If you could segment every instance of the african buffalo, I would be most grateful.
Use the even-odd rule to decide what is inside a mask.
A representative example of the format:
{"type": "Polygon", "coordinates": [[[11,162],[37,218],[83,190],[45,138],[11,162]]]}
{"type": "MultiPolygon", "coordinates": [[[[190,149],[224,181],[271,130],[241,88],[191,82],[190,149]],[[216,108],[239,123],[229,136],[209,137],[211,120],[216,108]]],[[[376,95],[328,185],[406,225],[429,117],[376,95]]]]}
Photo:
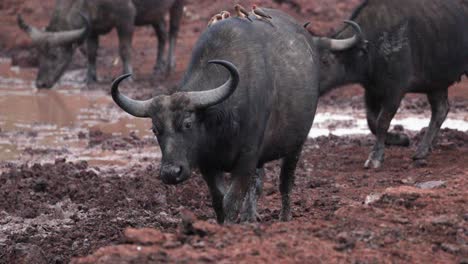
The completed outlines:
{"type": "Polygon", "coordinates": [[[47,28],[43,31],[28,25],[24,21],[18,14],[18,23],[21,29],[25,31],[31,37],[32,41],[39,49],[39,70],[36,82],[37,88],[51,88],[62,75],[71,61],[73,53],[82,42],[86,41],[87,47],[88,66],[87,79],[89,83],[97,80],[96,71],[96,61],[99,36],[105,34],[116,28],[118,34],[120,55],[123,62],[123,73],[132,73],[131,58],[131,46],[134,26],[152,25],[158,38],[158,49],[155,70],[158,74],[167,71],[169,73],[175,64],[174,50],[179,27],[183,12],[184,0],[158,0],[154,1],[144,0],[57,0],[54,12],[47,28]],[[164,60],[164,54],[167,38],[167,33],[164,15],[170,11],[170,42],[167,69],[164,60]],[[89,26],[87,31],[83,16],[88,20],[89,26]]]}
{"type": "Polygon", "coordinates": [[[236,221],[242,207],[241,221],[256,220],[256,201],[261,190],[261,180],[264,163],[279,159],[283,160],[280,178],[280,190],[282,197],[281,220],[290,220],[290,193],[294,179],[294,174],[301,150],[313,121],[319,94],[319,57],[316,47],[309,44],[311,36],[290,17],[277,10],[264,9],[273,18],[269,20],[259,20],[250,15],[252,21],[237,17],[223,20],[211,26],[202,34],[193,50],[192,58],[177,92],[171,95],[161,95],[145,101],[136,101],[121,94],[118,89],[119,83],[129,75],[124,75],[115,80],[112,86],[112,98],[126,112],[137,117],[152,119],[153,129],[162,151],[160,176],[165,184],[177,184],[186,180],[194,169],[199,169],[209,187],[218,222],[236,221]],[[231,172],[232,182],[225,193],[223,172],[231,172]]]}
{"type": "MultiPolygon", "coordinates": [[[[323,94],[335,87],[351,83],[359,83],[364,87],[368,126],[376,138],[376,142],[365,164],[366,168],[379,168],[383,162],[385,144],[400,145],[409,145],[408,135],[388,132],[390,124],[405,94],[410,92],[426,94],[432,109],[432,117],[428,128],[412,159],[421,161],[427,157],[433,141],[446,117],[449,110],[447,95],[449,86],[460,79],[463,74],[468,72],[468,0],[369,0],[363,2],[352,14],[351,19],[360,25],[364,34],[363,38],[357,38],[355,44],[345,51],[321,52],[321,66],[320,93],[323,94]]],[[[332,36],[337,39],[350,37],[355,30],[346,25],[332,36]]],[[[313,41],[323,47],[329,47],[329,45],[316,36],[313,41]]]]}

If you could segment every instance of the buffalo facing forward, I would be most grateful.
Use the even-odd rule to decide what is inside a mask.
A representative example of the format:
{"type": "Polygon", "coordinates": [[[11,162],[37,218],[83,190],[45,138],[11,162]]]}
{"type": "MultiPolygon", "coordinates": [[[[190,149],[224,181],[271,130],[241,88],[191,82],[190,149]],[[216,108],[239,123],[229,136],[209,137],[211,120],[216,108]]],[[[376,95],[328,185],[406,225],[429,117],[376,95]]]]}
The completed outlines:
{"type": "Polygon", "coordinates": [[[186,180],[194,169],[199,169],[209,187],[218,221],[236,221],[239,215],[242,221],[256,220],[256,202],[261,190],[264,163],[279,159],[283,160],[280,178],[280,190],[282,197],[281,220],[290,220],[290,192],[293,184],[296,165],[314,118],[319,92],[319,58],[316,47],[310,45],[311,37],[305,29],[291,18],[280,11],[264,9],[273,18],[267,21],[257,19],[251,15],[251,21],[237,17],[220,21],[210,27],[202,34],[195,47],[186,73],[176,93],[169,95],[161,95],[145,101],[133,100],[121,94],[117,87],[126,76],[119,77],[112,86],[112,98],[126,112],[137,117],[150,118],[162,152],[160,176],[165,184],[177,184],[186,180]],[[225,186],[223,172],[231,173],[232,184],[225,186]]]}

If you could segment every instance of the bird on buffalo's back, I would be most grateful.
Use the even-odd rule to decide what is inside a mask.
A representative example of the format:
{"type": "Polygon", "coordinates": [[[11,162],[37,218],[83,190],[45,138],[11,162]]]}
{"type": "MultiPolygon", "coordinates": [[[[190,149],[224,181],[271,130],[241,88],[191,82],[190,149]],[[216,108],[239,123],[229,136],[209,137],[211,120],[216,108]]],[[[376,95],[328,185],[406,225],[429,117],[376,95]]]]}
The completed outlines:
{"type": "Polygon", "coordinates": [[[213,25],[224,18],[223,17],[221,14],[217,14],[211,18],[207,26],[209,27],[213,25]]]}
{"type": "Polygon", "coordinates": [[[249,17],[249,13],[246,11],[244,7],[239,4],[236,4],[235,6],[235,10],[238,17],[242,18],[246,18],[247,19],[251,22],[253,22],[249,17]]]}
{"type": "Polygon", "coordinates": [[[252,7],[252,12],[257,18],[258,19],[272,19],[272,17],[270,15],[266,14],[266,12],[262,9],[256,5],[254,4],[252,7]]]}

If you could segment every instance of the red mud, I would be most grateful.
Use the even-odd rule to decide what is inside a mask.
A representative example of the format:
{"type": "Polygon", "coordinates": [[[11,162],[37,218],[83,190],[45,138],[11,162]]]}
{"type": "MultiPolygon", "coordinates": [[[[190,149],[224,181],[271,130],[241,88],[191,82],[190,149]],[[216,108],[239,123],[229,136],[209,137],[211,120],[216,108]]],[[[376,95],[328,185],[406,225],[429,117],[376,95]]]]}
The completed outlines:
{"type": "Polygon", "coordinates": [[[449,130],[444,130],[426,168],[414,168],[410,158],[412,150],[408,148],[389,148],[384,169],[375,172],[361,169],[371,142],[370,138],[351,138],[325,137],[307,141],[297,173],[296,186],[293,193],[293,220],[287,224],[278,222],[280,196],[277,188],[278,162],[268,165],[264,196],[260,199],[259,211],[262,221],[258,224],[236,225],[220,227],[215,224],[209,196],[204,183],[199,175],[195,175],[186,183],[176,187],[164,186],[157,177],[157,165],[126,167],[119,173],[112,169],[102,170],[88,166],[86,162],[70,163],[58,159],[54,164],[10,166],[9,171],[0,175],[0,207],[2,211],[2,232],[6,238],[0,242],[0,251],[6,263],[12,263],[35,253],[21,251],[18,247],[38,246],[45,263],[63,263],[74,257],[90,254],[100,247],[115,244],[122,245],[102,248],[92,255],[74,263],[114,263],[117,259],[126,263],[169,261],[205,262],[232,261],[273,261],[278,260],[320,262],[371,262],[387,260],[393,262],[416,262],[457,263],[468,256],[468,196],[466,192],[468,181],[468,134],[449,130]],[[182,222],[184,210],[191,210],[198,220],[193,228],[182,222]],[[417,188],[417,184],[437,180],[443,181],[440,187],[428,190],[417,188]],[[127,231],[123,233],[126,227],[152,227],[158,231],[127,231]],[[365,204],[372,193],[377,195],[376,201],[365,204]]]}
{"type": "MultiPolygon", "coordinates": [[[[328,136],[307,141],[296,174],[296,185],[293,191],[293,220],[287,223],[279,222],[280,196],[278,189],[279,162],[267,165],[264,192],[259,202],[260,223],[220,226],[216,224],[207,188],[200,175],[195,174],[181,186],[164,186],[157,176],[159,159],[152,156],[130,157],[110,166],[94,166],[84,161],[69,162],[63,159],[47,162],[52,157],[66,157],[71,150],[46,146],[21,150],[28,161],[0,161],[0,230],[0,263],[106,263],[221,262],[394,263],[468,263],[468,133],[445,129],[441,134],[425,167],[414,167],[411,157],[422,134],[413,135],[411,148],[387,147],[385,166],[376,171],[361,168],[373,141],[373,136],[351,137],[328,136]]],[[[212,15],[224,9],[232,10],[233,3],[228,1],[201,1],[189,0],[177,47],[178,60],[176,73],[167,80],[156,85],[151,76],[156,51],[154,34],[150,28],[138,28],[134,42],[134,63],[138,79],[124,90],[139,99],[171,89],[181,77],[194,43],[212,15]]],[[[27,21],[42,26],[46,25],[55,1],[5,0],[0,3],[0,56],[13,57],[13,63],[25,67],[35,66],[34,52],[27,38],[15,26],[15,16],[20,11],[27,21]]],[[[330,33],[360,0],[323,0],[317,1],[297,0],[301,7],[300,12],[285,4],[281,5],[262,0],[256,2],[263,6],[281,8],[301,21],[313,20],[311,29],[318,33],[330,33]]],[[[111,153],[125,150],[131,155],[140,151],[159,152],[155,141],[133,133],[120,135],[98,130],[84,131],[68,136],[85,142],[85,150],[99,149],[111,153]]],[[[83,94],[96,89],[109,90],[109,80],[120,73],[121,65],[112,63],[118,55],[115,32],[102,38],[98,64],[99,84],[81,88],[83,94]]],[[[363,110],[362,90],[357,85],[332,92],[321,100],[320,108],[352,107],[363,110]]],[[[465,79],[450,90],[453,110],[463,113],[467,109],[468,83],[465,79]]],[[[429,109],[424,97],[411,95],[402,105],[403,112],[418,113],[429,109]]],[[[86,65],[83,55],[76,54],[71,69],[82,69],[86,65]]],[[[38,132],[18,131],[12,134],[33,140],[38,132]]],[[[0,129],[0,139],[11,139],[4,130],[0,129]]],[[[249,1],[239,1],[248,7],[249,1]]]]}

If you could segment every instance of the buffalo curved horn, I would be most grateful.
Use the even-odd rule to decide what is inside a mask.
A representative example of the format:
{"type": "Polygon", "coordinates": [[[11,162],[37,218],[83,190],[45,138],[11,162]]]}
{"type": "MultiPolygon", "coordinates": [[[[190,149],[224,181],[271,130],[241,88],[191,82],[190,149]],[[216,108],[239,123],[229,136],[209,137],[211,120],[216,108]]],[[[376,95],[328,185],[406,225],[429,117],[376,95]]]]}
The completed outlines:
{"type": "Polygon", "coordinates": [[[239,81],[239,73],[235,65],[230,62],[223,60],[211,60],[207,63],[213,64],[217,64],[225,67],[229,71],[230,75],[229,79],[225,83],[219,87],[211,90],[204,91],[190,92],[186,92],[186,96],[189,98],[192,105],[195,109],[201,109],[209,107],[220,103],[227,99],[236,89],[238,85],[239,81]]]}
{"type": "Polygon", "coordinates": [[[42,44],[46,43],[50,45],[56,45],[67,44],[79,41],[79,40],[84,38],[87,34],[89,30],[89,22],[84,16],[80,14],[84,19],[87,25],[83,28],[74,30],[55,32],[46,32],[38,29],[25,23],[21,15],[18,13],[17,19],[18,25],[22,30],[28,34],[34,44],[42,44]]]}
{"type": "Polygon", "coordinates": [[[331,50],[334,51],[343,51],[353,47],[357,44],[362,41],[363,37],[362,31],[359,25],[355,22],[348,20],[346,20],[343,22],[353,27],[354,30],[357,34],[350,38],[346,39],[341,39],[323,38],[325,37],[319,38],[319,42],[321,46],[331,50]]]}
{"type": "Polygon", "coordinates": [[[125,79],[131,76],[131,74],[126,74],[119,77],[113,81],[111,90],[111,94],[113,99],[116,104],[126,112],[133,116],[138,117],[145,118],[150,117],[149,112],[150,107],[154,99],[150,99],[145,101],[134,100],[120,93],[118,89],[120,83],[125,79]]]}

